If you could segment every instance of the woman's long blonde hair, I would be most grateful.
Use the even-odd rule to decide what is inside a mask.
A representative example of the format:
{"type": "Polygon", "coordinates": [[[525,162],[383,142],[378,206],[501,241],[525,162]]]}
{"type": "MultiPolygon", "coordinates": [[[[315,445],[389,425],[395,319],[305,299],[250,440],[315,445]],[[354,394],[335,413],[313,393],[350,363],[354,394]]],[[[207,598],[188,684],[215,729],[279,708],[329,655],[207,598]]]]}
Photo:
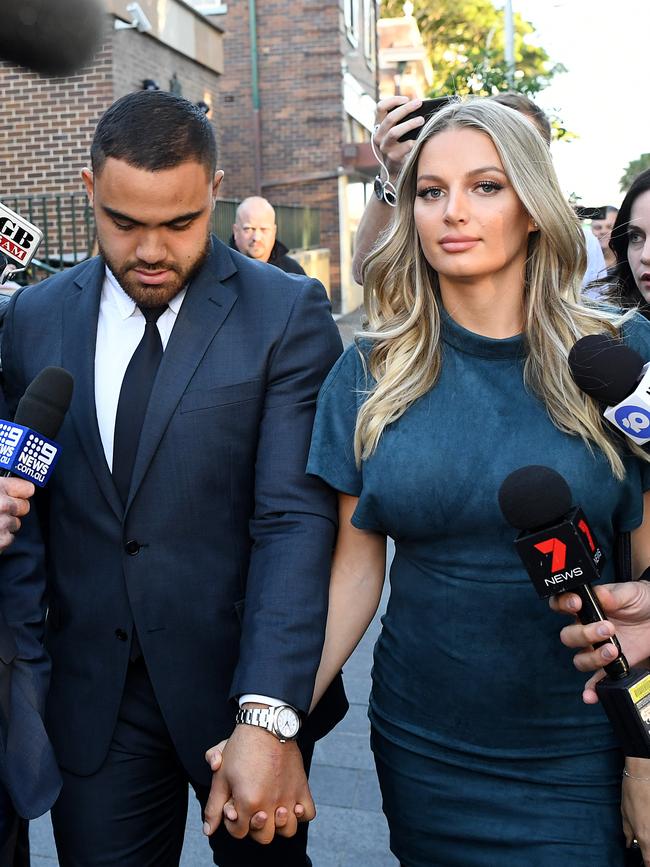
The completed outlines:
{"type": "MultiPolygon", "coordinates": [[[[384,428],[396,420],[437,382],[441,370],[439,277],[423,255],[415,223],[413,207],[417,190],[417,164],[423,145],[442,130],[461,127],[488,134],[496,148],[513,189],[540,230],[530,234],[524,286],[524,334],[528,350],[523,374],[526,386],[542,399],[554,424],[561,430],[581,437],[590,448],[594,445],[603,451],[617,479],[624,476],[624,464],[606,428],[597,403],[580,392],[570,374],[567,360],[570,347],[583,335],[606,331],[615,336],[626,317],[580,302],[581,281],[586,267],[585,238],[576,216],[562,195],[547,147],[532,123],[514,110],[484,98],[448,106],[429,120],[404,164],[397,187],[397,207],[392,225],[364,265],[365,304],[368,326],[361,336],[373,343],[368,358],[369,372],[377,383],[372,386],[358,416],[355,434],[355,452],[357,463],[374,453],[384,428]]],[[[634,452],[649,460],[639,447],[632,446],[634,452]]]]}

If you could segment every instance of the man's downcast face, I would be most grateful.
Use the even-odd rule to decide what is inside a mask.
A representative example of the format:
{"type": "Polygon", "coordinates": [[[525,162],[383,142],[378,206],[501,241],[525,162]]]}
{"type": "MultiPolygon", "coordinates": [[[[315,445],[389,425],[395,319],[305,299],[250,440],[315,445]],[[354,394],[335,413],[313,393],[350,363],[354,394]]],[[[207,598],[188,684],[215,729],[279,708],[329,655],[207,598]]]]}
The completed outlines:
{"type": "Polygon", "coordinates": [[[204,261],[209,249],[209,227],[214,198],[221,177],[212,180],[204,166],[195,161],[184,162],[173,168],[156,172],[134,167],[121,160],[108,158],[97,177],[84,170],[84,182],[93,203],[100,251],[106,263],[124,290],[138,305],[150,307],[166,304],[182,289],[204,261]]]}

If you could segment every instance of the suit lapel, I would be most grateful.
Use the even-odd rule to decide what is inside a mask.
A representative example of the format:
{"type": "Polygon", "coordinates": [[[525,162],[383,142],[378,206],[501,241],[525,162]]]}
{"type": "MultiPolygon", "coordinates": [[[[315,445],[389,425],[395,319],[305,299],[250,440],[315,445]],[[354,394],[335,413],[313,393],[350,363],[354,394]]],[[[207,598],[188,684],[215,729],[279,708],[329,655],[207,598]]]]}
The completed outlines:
{"type": "Polygon", "coordinates": [[[144,477],[173,414],[190,381],[214,337],[225,321],[237,297],[235,290],[223,281],[238,271],[226,246],[213,239],[213,250],[205,264],[189,286],[161,362],[151,395],[140,438],[126,510],[128,509],[144,477]]]}
{"type": "Polygon", "coordinates": [[[72,292],[65,301],[63,320],[63,366],[74,376],[74,390],[70,411],[79,439],[105,498],[119,519],[123,518],[123,509],[105,458],[97,421],[95,399],[95,353],[99,306],[105,270],[103,261],[98,258],[77,278],[72,292]]]}

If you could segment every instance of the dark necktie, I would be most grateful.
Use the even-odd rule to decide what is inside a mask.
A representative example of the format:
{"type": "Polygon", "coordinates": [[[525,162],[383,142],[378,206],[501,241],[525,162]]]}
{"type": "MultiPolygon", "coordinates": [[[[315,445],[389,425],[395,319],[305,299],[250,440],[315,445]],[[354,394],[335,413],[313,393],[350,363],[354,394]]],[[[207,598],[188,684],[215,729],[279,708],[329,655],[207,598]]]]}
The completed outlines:
{"type": "Polygon", "coordinates": [[[167,308],[167,305],[141,309],[146,321],[144,334],[131,359],[124,375],[119,398],[115,424],[112,475],[123,504],[127,501],[135,459],[143,423],[153,384],[163,353],[162,344],[157,326],[157,320],[167,308]]]}

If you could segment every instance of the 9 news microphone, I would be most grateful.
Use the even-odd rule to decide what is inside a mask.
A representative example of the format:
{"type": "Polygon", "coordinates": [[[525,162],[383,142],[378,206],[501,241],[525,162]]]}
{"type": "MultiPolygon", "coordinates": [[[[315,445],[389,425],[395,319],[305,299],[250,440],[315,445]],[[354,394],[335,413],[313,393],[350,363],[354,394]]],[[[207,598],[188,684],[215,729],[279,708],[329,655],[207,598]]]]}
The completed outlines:
{"type": "MultiPolygon", "coordinates": [[[[583,624],[606,620],[591,582],[600,579],[605,557],[582,510],[572,505],[572,495],[566,480],[557,472],[545,466],[527,466],[514,471],[502,483],[498,495],[501,511],[509,524],[521,531],[514,541],[515,547],[540,598],[545,598],[569,591],[576,593],[583,602],[578,616],[583,624]]],[[[597,694],[626,755],[650,759],[650,672],[640,669],[631,669],[617,640],[614,636],[594,646],[612,643],[618,651],[618,657],[604,667],[608,676],[596,685],[597,694]]]]}
{"type": "Polygon", "coordinates": [[[569,353],[568,361],[573,379],[583,392],[606,406],[604,416],[613,426],[639,446],[643,446],[650,442],[650,367],[638,353],[618,340],[607,334],[586,335],[577,341],[569,353]]]}
{"type": "Polygon", "coordinates": [[[54,469],[60,453],[60,447],[53,439],[58,433],[71,401],[73,388],[73,377],[64,368],[48,367],[41,371],[28,387],[18,405],[14,422],[0,420],[0,476],[14,475],[28,480],[41,488],[46,484],[54,469]]]}

